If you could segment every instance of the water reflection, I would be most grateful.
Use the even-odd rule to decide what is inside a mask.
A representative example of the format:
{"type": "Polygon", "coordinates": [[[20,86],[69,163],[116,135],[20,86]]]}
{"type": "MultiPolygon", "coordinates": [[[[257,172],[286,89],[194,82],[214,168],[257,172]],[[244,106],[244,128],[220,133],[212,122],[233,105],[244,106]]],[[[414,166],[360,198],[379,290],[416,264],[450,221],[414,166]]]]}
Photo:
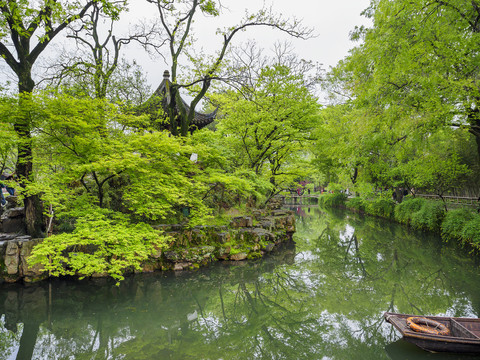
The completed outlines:
{"type": "Polygon", "coordinates": [[[26,287],[15,285],[0,287],[0,353],[0,359],[277,359],[427,359],[428,353],[408,350],[390,325],[383,322],[383,311],[461,316],[477,316],[480,311],[480,272],[469,255],[434,238],[411,232],[396,224],[340,213],[320,213],[318,208],[298,208],[296,246],[288,246],[267,259],[233,266],[221,264],[193,273],[139,275],[128,278],[118,287],[105,280],[76,282],[56,281],[26,287]]]}

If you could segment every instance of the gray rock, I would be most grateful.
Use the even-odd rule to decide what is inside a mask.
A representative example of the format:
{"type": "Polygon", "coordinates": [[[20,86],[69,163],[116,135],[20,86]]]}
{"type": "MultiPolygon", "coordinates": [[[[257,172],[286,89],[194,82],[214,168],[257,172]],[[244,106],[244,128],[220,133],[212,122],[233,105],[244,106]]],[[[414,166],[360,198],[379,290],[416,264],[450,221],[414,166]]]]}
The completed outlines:
{"type": "Polygon", "coordinates": [[[16,234],[8,233],[9,234],[5,233],[1,233],[0,236],[0,241],[6,241],[14,239],[17,235],[16,234]]]}
{"type": "Polygon", "coordinates": [[[2,219],[2,231],[5,233],[25,234],[25,227],[24,218],[22,217],[17,217],[15,218],[8,218],[2,219]]]}
{"type": "Polygon", "coordinates": [[[16,235],[15,240],[22,242],[27,242],[32,240],[31,236],[29,235],[20,235],[22,236],[17,236],[16,235]]]}
{"type": "Polygon", "coordinates": [[[264,229],[270,231],[273,227],[273,222],[270,220],[264,219],[257,225],[264,229]]]}
{"type": "Polygon", "coordinates": [[[230,233],[228,232],[222,232],[217,234],[217,242],[221,244],[223,244],[231,240],[230,233]]]}
{"type": "Polygon", "coordinates": [[[274,239],[274,235],[270,232],[262,228],[245,228],[247,229],[242,229],[239,231],[240,239],[248,243],[258,243],[261,241],[273,241],[274,239]]]}
{"type": "Polygon", "coordinates": [[[6,210],[2,215],[2,219],[11,218],[23,217],[25,213],[24,208],[25,207],[17,207],[6,210]]]}
{"type": "Polygon", "coordinates": [[[274,249],[275,245],[276,244],[270,243],[268,244],[267,244],[264,250],[266,251],[264,252],[270,252],[274,249]]]}
{"type": "Polygon", "coordinates": [[[168,260],[173,262],[179,259],[180,257],[178,253],[174,251],[168,251],[164,253],[165,258],[168,260]]]}
{"type": "Polygon", "coordinates": [[[236,254],[230,255],[230,260],[234,261],[238,261],[245,260],[247,258],[247,254],[245,252],[241,252],[236,254]]]}
{"type": "Polygon", "coordinates": [[[42,265],[38,264],[31,266],[28,264],[27,260],[31,253],[35,245],[43,241],[43,239],[34,239],[32,240],[24,240],[24,241],[21,247],[19,256],[20,260],[20,275],[25,277],[25,282],[31,282],[45,278],[49,275],[43,272],[44,267],[42,265]]]}
{"type": "Polygon", "coordinates": [[[8,241],[4,262],[7,270],[7,274],[10,275],[15,275],[19,273],[19,265],[20,259],[19,254],[20,250],[17,242],[15,241],[10,241],[9,243],[8,241]]]}
{"type": "Polygon", "coordinates": [[[274,241],[274,234],[262,228],[255,228],[254,230],[253,228],[253,232],[258,238],[260,242],[262,240],[267,241],[274,241]]]}
{"type": "Polygon", "coordinates": [[[176,271],[180,271],[186,269],[188,269],[191,265],[191,263],[183,262],[181,263],[176,263],[174,266],[174,270],[176,271]]]}
{"type": "Polygon", "coordinates": [[[10,195],[10,196],[5,197],[6,201],[7,201],[6,208],[7,209],[11,209],[16,207],[19,205],[18,196],[14,196],[10,195]]]}
{"type": "Polygon", "coordinates": [[[169,224],[159,224],[157,225],[153,225],[152,228],[156,229],[154,230],[159,230],[165,232],[171,231],[171,225],[169,224]]]}
{"type": "Polygon", "coordinates": [[[281,208],[285,202],[285,196],[280,195],[276,195],[270,199],[266,205],[268,210],[269,209],[272,210],[281,208]]]}
{"type": "Polygon", "coordinates": [[[230,225],[233,228],[252,227],[253,225],[253,220],[251,217],[247,216],[244,216],[240,217],[236,217],[231,220],[230,225]]]}
{"type": "Polygon", "coordinates": [[[221,260],[225,260],[228,259],[229,253],[230,255],[231,248],[232,247],[228,246],[224,248],[219,248],[218,252],[217,259],[221,260]]]}
{"type": "Polygon", "coordinates": [[[106,272],[98,273],[96,272],[91,275],[92,278],[104,278],[108,276],[108,273],[106,272]]]}

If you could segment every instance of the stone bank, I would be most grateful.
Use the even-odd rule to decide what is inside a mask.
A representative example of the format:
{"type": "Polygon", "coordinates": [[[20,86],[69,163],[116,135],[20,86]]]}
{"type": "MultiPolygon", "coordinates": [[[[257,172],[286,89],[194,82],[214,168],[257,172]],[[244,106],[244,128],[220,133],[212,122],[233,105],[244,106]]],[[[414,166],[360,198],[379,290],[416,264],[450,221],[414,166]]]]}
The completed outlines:
{"type": "MultiPolygon", "coordinates": [[[[263,257],[282,243],[290,241],[295,230],[295,219],[293,212],[281,210],[253,210],[251,216],[242,216],[233,218],[228,226],[198,226],[191,229],[185,228],[181,225],[159,225],[153,226],[161,233],[167,234],[174,239],[170,248],[152,255],[142,266],[142,272],[164,271],[171,270],[175,271],[192,270],[216,261],[227,261],[234,262],[263,257]]],[[[37,265],[33,267],[28,265],[27,260],[34,246],[44,239],[33,239],[22,232],[23,226],[23,208],[11,207],[2,214],[0,226],[0,282],[33,282],[47,278],[48,274],[43,273],[41,266],[37,265]]],[[[104,274],[95,274],[97,278],[104,274]]]]}

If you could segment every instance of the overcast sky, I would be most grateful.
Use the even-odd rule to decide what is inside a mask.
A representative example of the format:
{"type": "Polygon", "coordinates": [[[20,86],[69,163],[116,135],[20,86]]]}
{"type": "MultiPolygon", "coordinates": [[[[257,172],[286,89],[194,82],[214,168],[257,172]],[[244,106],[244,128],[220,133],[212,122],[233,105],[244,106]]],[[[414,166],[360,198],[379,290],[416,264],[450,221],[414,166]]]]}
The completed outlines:
{"type": "MultiPolygon", "coordinates": [[[[253,27],[234,38],[233,46],[250,39],[255,39],[262,48],[270,49],[276,41],[287,39],[292,42],[296,52],[301,58],[324,64],[324,69],[334,65],[348,54],[348,50],[356,44],[349,41],[349,32],[353,30],[356,25],[368,25],[369,21],[359,14],[369,5],[370,0],[272,0],[266,0],[266,6],[272,5],[275,12],[280,13],[287,17],[295,17],[302,20],[304,25],[315,29],[317,37],[307,40],[301,40],[293,39],[280,31],[263,27],[253,27]]],[[[252,13],[261,8],[263,4],[263,0],[221,0],[222,4],[228,8],[219,17],[211,18],[197,17],[194,25],[195,36],[198,41],[195,45],[204,47],[206,51],[212,52],[219,49],[222,43],[222,38],[214,33],[216,29],[234,25],[238,23],[247,9],[252,13]]],[[[137,56],[137,59],[147,72],[152,86],[156,86],[161,80],[163,72],[167,67],[160,59],[155,61],[145,56],[137,56]]],[[[157,16],[156,7],[141,0],[132,0],[132,9],[127,19],[140,18],[151,18],[157,16]]]]}
{"type": "MultiPolygon", "coordinates": [[[[336,64],[340,59],[344,58],[355,44],[349,41],[349,33],[356,25],[369,24],[368,20],[359,15],[369,4],[370,0],[267,0],[265,6],[273,6],[274,11],[281,14],[285,17],[295,17],[302,20],[303,25],[314,28],[317,37],[307,40],[294,39],[279,31],[264,27],[251,27],[234,38],[232,45],[237,45],[250,39],[255,39],[262,48],[271,49],[276,41],[289,39],[299,57],[323,64],[325,69],[336,64]]],[[[245,9],[252,13],[261,8],[264,4],[263,0],[220,0],[226,8],[219,17],[207,17],[198,16],[194,25],[194,33],[197,40],[195,47],[204,47],[207,52],[212,53],[219,49],[222,43],[222,37],[215,34],[216,29],[234,25],[239,23],[245,13],[245,9]]],[[[125,54],[131,61],[134,57],[147,73],[149,84],[154,88],[159,84],[162,79],[163,70],[170,68],[161,58],[152,59],[141,48],[125,48],[125,54]]],[[[150,19],[158,19],[158,12],[155,6],[144,0],[130,0],[130,11],[123,15],[123,19],[115,28],[115,32],[126,34],[130,24],[150,19]]],[[[45,54],[47,58],[55,57],[55,49],[61,48],[65,40],[62,35],[55,39],[55,44],[49,45],[45,54]]],[[[10,79],[16,85],[17,79],[3,62],[0,66],[0,82],[10,79]]],[[[34,72],[38,74],[40,70],[34,68],[34,72]]]]}

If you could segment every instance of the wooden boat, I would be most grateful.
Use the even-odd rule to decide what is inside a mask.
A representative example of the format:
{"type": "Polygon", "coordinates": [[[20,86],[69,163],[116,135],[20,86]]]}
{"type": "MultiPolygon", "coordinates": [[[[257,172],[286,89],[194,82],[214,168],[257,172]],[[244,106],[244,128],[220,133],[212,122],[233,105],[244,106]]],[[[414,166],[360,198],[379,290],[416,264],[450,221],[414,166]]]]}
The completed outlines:
{"type": "Polygon", "coordinates": [[[402,335],[405,340],[412,343],[425,350],[432,352],[448,352],[459,353],[480,354],[480,319],[476,318],[462,318],[448,317],[426,316],[421,317],[441,323],[449,330],[449,335],[442,335],[425,333],[413,331],[407,324],[407,318],[412,317],[419,317],[415,315],[399,314],[386,312],[384,315],[385,320],[393,325],[402,335]]]}

